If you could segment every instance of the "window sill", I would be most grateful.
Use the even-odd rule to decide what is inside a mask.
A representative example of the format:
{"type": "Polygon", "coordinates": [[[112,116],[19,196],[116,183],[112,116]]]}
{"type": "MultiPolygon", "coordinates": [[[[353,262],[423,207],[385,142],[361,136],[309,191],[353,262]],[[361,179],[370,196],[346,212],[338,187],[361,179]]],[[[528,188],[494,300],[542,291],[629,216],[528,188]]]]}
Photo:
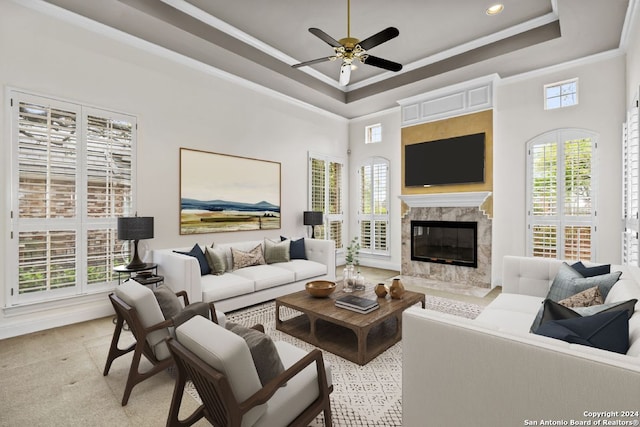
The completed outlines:
{"type": "Polygon", "coordinates": [[[388,258],[392,257],[390,252],[373,252],[360,250],[360,255],[362,256],[363,255],[369,258],[370,257],[388,258]]]}

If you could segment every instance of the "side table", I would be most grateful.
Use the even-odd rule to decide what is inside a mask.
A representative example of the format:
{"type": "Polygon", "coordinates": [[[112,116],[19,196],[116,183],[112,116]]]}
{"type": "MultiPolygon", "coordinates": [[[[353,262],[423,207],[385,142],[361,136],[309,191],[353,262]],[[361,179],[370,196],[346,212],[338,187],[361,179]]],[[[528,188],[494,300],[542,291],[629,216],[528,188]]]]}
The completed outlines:
{"type": "Polygon", "coordinates": [[[127,280],[133,279],[142,284],[156,286],[164,281],[164,277],[157,274],[157,264],[153,263],[144,263],[146,264],[134,268],[130,268],[125,265],[116,266],[113,270],[118,276],[118,285],[127,280]],[[126,275],[123,281],[122,279],[122,275],[126,275]]]}

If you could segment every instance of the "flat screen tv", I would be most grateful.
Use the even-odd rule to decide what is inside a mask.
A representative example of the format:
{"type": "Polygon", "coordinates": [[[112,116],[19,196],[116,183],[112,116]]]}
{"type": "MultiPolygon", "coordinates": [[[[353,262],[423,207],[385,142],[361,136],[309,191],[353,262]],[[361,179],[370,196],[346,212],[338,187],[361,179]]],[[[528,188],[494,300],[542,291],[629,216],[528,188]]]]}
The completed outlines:
{"type": "Polygon", "coordinates": [[[405,146],[405,187],[475,183],[483,183],[485,178],[485,133],[476,134],[413,144],[405,146]]]}

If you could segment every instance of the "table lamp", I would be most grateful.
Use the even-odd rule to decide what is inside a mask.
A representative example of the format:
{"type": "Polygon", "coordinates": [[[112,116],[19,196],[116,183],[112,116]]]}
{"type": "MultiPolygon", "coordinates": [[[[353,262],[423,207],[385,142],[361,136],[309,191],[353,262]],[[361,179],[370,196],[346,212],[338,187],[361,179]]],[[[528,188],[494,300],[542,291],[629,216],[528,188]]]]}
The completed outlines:
{"type": "Polygon", "coordinates": [[[311,238],[315,238],[315,226],[323,224],[323,212],[317,211],[304,211],[303,218],[303,225],[307,225],[312,227],[312,233],[311,238]]]}
{"type": "Polygon", "coordinates": [[[121,217],[117,219],[117,238],[120,240],[134,240],[134,255],[127,267],[129,269],[143,268],[146,264],[139,259],[138,250],[138,241],[144,239],[149,239],[154,237],[154,217],[139,217],[121,217]]]}

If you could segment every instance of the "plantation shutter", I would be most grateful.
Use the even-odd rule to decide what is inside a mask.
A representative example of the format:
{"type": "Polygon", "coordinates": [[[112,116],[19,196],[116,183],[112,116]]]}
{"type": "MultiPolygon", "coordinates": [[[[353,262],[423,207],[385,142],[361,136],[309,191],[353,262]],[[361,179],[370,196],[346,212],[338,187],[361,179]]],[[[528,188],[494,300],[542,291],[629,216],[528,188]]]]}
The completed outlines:
{"type": "Polygon", "coordinates": [[[362,252],[372,248],[372,237],[373,225],[370,217],[372,213],[372,208],[373,204],[372,199],[372,165],[366,164],[359,169],[360,183],[360,234],[360,245],[362,252]]]}
{"type": "Polygon", "coordinates": [[[640,167],[639,106],[638,105],[638,96],[636,96],[633,105],[627,112],[627,120],[623,127],[623,142],[622,146],[623,156],[623,222],[624,226],[623,235],[623,247],[622,260],[623,264],[640,266],[639,234],[640,232],[639,217],[640,205],[639,207],[640,177],[639,171],[640,167]]]}
{"type": "Polygon", "coordinates": [[[564,258],[571,259],[582,259],[591,260],[592,236],[592,177],[593,173],[592,166],[592,155],[593,145],[590,138],[578,138],[564,141],[564,214],[565,218],[564,229],[564,258]]]}
{"type": "Polygon", "coordinates": [[[17,189],[18,211],[16,221],[19,225],[17,236],[19,270],[17,284],[18,295],[59,290],[76,287],[76,250],[78,234],[76,227],[78,207],[76,197],[78,181],[77,161],[79,153],[77,138],[78,130],[79,110],[70,106],[62,106],[16,100],[17,114],[14,109],[14,127],[18,130],[17,153],[17,189]]]}
{"type": "Polygon", "coordinates": [[[313,154],[309,153],[309,208],[314,211],[320,211],[324,213],[325,224],[316,228],[316,234],[330,240],[334,240],[336,248],[343,248],[343,225],[344,221],[343,202],[343,163],[337,160],[332,159],[327,156],[313,154]]]}
{"type": "Polygon", "coordinates": [[[100,284],[114,279],[113,268],[117,265],[116,260],[124,243],[117,240],[117,217],[125,216],[131,211],[132,191],[132,167],[133,123],[125,118],[107,117],[97,111],[98,115],[88,114],[86,119],[87,199],[87,255],[88,259],[87,284],[100,284]]]}
{"type": "Polygon", "coordinates": [[[112,270],[116,261],[122,262],[120,255],[128,252],[116,238],[116,216],[132,215],[132,154],[134,137],[132,120],[122,121],[116,114],[11,90],[12,178],[12,230],[10,237],[9,265],[15,265],[8,273],[10,292],[9,304],[13,305],[87,293],[89,284],[100,285],[96,292],[112,285],[112,270]]]}
{"type": "Polygon", "coordinates": [[[329,174],[328,191],[329,195],[328,204],[327,218],[329,226],[329,232],[328,239],[336,241],[336,248],[342,248],[343,234],[342,236],[343,222],[342,191],[342,180],[343,166],[341,163],[330,161],[328,165],[329,167],[329,174]]]}
{"type": "Polygon", "coordinates": [[[389,175],[389,162],[385,159],[374,157],[369,159],[359,169],[360,208],[358,214],[361,251],[372,253],[388,253],[388,227],[389,217],[388,213],[389,175]]]}
{"type": "Polygon", "coordinates": [[[529,143],[527,172],[528,176],[528,252],[530,256],[590,260],[594,259],[593,233],[595,229],[595,205],[592,185],[595,142],[595,135],[587,131],[569,130],[559,130],[542,135],[529,143]]]}
{"type": "Polygon", "coordinates": [[[325,212],[325,208],[326,172],[325,168],[326,162],[323,160],[312,158],[311,161],[311,211],[320,211],[325,212]]]}

